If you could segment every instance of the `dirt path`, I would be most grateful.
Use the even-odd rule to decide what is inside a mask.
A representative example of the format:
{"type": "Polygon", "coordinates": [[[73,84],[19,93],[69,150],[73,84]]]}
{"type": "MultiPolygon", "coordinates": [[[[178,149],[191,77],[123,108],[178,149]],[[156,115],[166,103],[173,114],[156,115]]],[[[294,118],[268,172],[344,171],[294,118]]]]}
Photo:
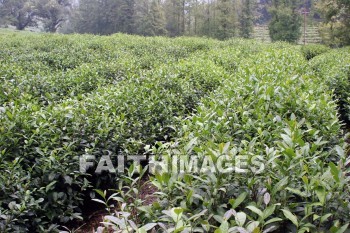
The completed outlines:
{"type": "MultiPolygon", "coordinates": [[[[69,229],[76,229],[73,233],[94,233],[96,229],[100,226],[104,226],[100,223],[103,222],[104,218],[108,213],[104,208],[104,206],[100,205],[93,205],[92,208],[91,213],[87,214],[88,216],[85,222],[76,223],[74,227],[69,227],[69,229]]],[[[142,183],[142,188],[140,192],[140,196],[143,201],[144,206],[145,205],[151,205],[155,202],[157,198],[153,195],[157,190],[157,188],[150,183],[148,178],[141,181],[142,183]],[[148,182],[147,184],[144,183],[148,182]]],[[[110,231],[111,233],[114,231],[110,231]]]]}

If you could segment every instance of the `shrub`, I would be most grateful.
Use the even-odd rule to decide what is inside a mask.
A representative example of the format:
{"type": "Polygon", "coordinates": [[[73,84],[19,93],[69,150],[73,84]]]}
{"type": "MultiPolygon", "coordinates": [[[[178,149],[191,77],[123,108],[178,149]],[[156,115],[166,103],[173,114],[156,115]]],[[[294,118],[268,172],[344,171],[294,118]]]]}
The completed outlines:
{"type": "MultiPolygon", "coordinates": [[[[120,180],[119,195],[113,195],[119,202],[121,197],[128,201],[139,192],[134,186],[135,167],[130,168],[128,176],[103,173],[95,176],[93,168],[86,173],[79,171],[79,158],[84,155],[94,155],[98,161],[103,155],[155,154],[164,161],[174,155],[182,155],[188,160],[195,156],[203,160],[209,157],[216,161],[221,154],[230,153],[234,156],[243,154],[248,156],[247,164],[253,164],[255,156],[261,156],[266,169],[259,175],[250,170],[247,174],[228,173],[180,174],[165,172],[156,174],[151,181],[159,190],[158,200],[151,206],[121,204],[123,213],[117,214],[131,220],[126,211],[141,211],[135,224],[145,229],[157,228],[197,229],[227,232],[230,226],[232,231],[242,227],[250,231],[274,229],[323,230],[332,226],[336,231],[348,218],[349,206],[344,145],[341,129],[331,91],[327,85],[339,77],[346,81],[346,59],[330,53],[315,57],[311,62],[312,70],[299,49],[285,43],[266,45],[256,42],[240,40],[217,41],[204,39],[182,38],[173,39],[136,37],[119,34],[107,37],[84,35],[39,35],[15,34],[0,37],[1,55],[0,76],[2,83],[0,97],[0,232],[44,231],[57,231],[59,225],[81,217],[81,207],[93,189],[102,188],[105,183],[111,188],[120,180]],[[326,75],[327,65],[322,64],[334,55],[345,70],[333,70],[334,76],[326,75]]],[[[336,94],[346,101],[345,89],[339,89],[336,94]]],[[[99,191],[99,195],[107,199],[106,193],[99,191]]]]}
{"type": "MultiPolygon", "coordinates": [[[[116,231],[130,229],[158,229],[165,232],[182,231],[216,232],[261,232],[286,231],[295,232],[341,230],[347,229],[349,216],[349,194],[346,161],[345,147],[340,122],[337,117],[336,104],[332,99],[332,92],[327,89],[327,82],[311,71],[302,55],[292,47],[282,44],[267,47],[258,53],[243,59],[235,71],[235,76],[230,76],[222,86],[205,98],[191,117],[182,120],[180,131],[174,141],[161,144],[151,150],[163,164],[178,155],[190,167],[191,158],[198,158],[198,163],[210,165],[205,171],[184,170],[180,173],[172,163],[170,169],[159,170],[151,180],[158,189],[156,195],[159,199],[150,206],[139,206],[140,200],[133,196],[135,202],[127,205],[121,189],[112,198],[122,207],[121,211],[106,217],[105,221],[113,226],[116,231]],[[215,166],[222,156],[228,156],[230,165],[224,168],[234,168],[229,172],[223,173],[223,168],[215,166]],[[246,172],[239,172],[235,158],[245,156],[246,172]],[[134,207],[139,211],[138,218],[132,219],[133,223],[121,225],[119,221],[130,221],[130,215],[125,213],[135,211],[134,207]]],[[[120,182],[135,184],[128,177],[120,182]]],[[[127,193],[132,193],[134,189],[132,185],[129,190],[127,193]]]]}
{"type": "Polygon", "coordinates": [[[313,69],[327,84],[328,88],[334,91],[334,96],[338,104],[341,116],[344,121],[350,122],[350,104],[349,100],[350,96],[349,92],[350,88],[350,52],[349,48],[343,48],[334,50],[312,59],[310,64],[313,69]]]}
{"type": "MultiPolygon", "coordinates": [[[[97,188],[104,183],[114,183],[117,175],[103,174],[94,178],[79,171],[79,157],[86,154],[96,155],[96,161],[104,154],[142,154],[144,146],[149,144],[154,145],[157,140],[166,141],[175,135],[180,119],[191,113],[203,97],[217,88],[228,75],[225,69],[208,60],[192,57],[191,53],[200,53],[202,46],[186,49],[192,44],[180,45],[184,42],[179,39],[178,49],[184,49],[184,59],[176,58],[176,63],[168,62],[162,63],[158,57],[146,67],[139,65],[152,54],[148,46],[152,39],[134,38],[140,47],[131,52],[127,51],[124,56],[110,61],[99,61],[111,52],[103,49],[112,47],[116,39],[120,41],[127,40],[131,37],[118,35],[107,38],[101,37],[101,46],[92,46],[87,37],[69,38],[74,46],[82,39],[84,51],[78,52],[81,56],[69,56],[69,45],[60,51],[45,52],[45,56],[52,58],[53,64],[42,63],[54,72],[48,75],[45,70],[41,75],[35,75],[25,68],[27,61],[17,53],[22,61],[13,72],[3,70],[4,92],[1,99],[0,126],[0,146],[3,175],[0,179],[2,183],[0,193],[1,231],[49,231],[57,228],[57,224],[61,224],[81,217],[81,206],[93,187],[97,188]],[[102,50],[87,60],[85,55],[89,49],[102,50]],[[19,185],[16,179],[21,180],[23,185],[19,185]]],[[[64,37],[59,36],[52,38],[40,38],[38,43],[48,40],[49,44],[64,37]]],[[[158,46],[170,43],[166,39],[157,39],[158,46]]],[[[43,53],[33,51],[32,55],[38,59],[43,53]]],[[[165,58],[174,61],[172,55],[165,51],[165,58]]],[[[15,65],[9,60],[4,68],[11,67],[15,65]]],[[[20,41],[31,49],[33,45],[20,41]]],[[[121,46],[117,51],[125,49],[121,46]]]]}
{"type": "Polygon", "coordinates": [[[326,46],[318,44],[309,44],[301,47],[301,50],[304,56],[307,60],[311,60],[313,58],[317,56],[330,51],[330,48],[326,46]]]}

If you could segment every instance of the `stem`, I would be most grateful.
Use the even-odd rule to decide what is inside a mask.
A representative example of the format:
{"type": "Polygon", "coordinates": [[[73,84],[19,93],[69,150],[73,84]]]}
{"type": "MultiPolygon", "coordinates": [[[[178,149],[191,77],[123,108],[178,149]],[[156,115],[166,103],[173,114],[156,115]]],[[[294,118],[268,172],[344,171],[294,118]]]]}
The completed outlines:
{"type": "Polygon", "coordinates": [[[125,217],[123,217],[125,223],[126,229],[127,232],[130,233],[128,226],[128,225],[127,221],[125,217]]]}

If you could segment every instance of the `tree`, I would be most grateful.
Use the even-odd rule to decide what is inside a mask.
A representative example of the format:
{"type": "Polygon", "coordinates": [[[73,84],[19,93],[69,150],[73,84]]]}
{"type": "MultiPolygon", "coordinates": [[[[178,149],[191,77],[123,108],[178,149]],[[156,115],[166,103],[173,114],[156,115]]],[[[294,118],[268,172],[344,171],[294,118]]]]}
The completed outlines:
{"type": "Polygon", "coordinates": [[[161,7],[158,2],[157,0],[153,0],[151,4],[150,12],[149,13],[147,18],[148,18],[147,22],[149,22],[149,26],[147,29],[147,33],[150,35],[158,36],[167,34],[167,32],[165,28],[165,20],[161,7]]]}
{"type": "Polygon", "coordinates": [[[240,36],[244,38],[251,38],[253,31],[253,25],[254,27],[253,20],[253,5],[252,0],[242,0],[244,1],[243,4],[242,11],[240,19],[240,36]]]}
{"type": "Polygon", "coordinates": [[[317,7],[321,13],[325,21],[320,28],[321,35],[325,43],[332,46],[341,46],[350,45],[350,0],[321,0],[317,3],[317,7]]]}
{"type": "Polygon", "coordinates": [[[212,28],[212,19],[213,5],[211,2],[211,0],[207,0],[207,2],[203,2],[201,6],[202,14],[203,15],[201,24],[198,26],[197,27],[199,28],[198,33],[198,35],[203,36],[212,36],[213,32],[212,28]]]}
{"type": "Polygon", "coordinates": [[[110,34],[117,32],[118,16],[117,16],[119,4],[118,0],[85,0],[80,2],[78,7],[75,12],[72,16],[71,21],[74,32],[83,33],[101,34],[105,35],[110,34]]]}
{"type": "Polygon", "coordinates": [[[117,32],[121,32],[131,34],[134,32],[134,21],[135,5],[135,1],[133,0],[117,0],[117,7],[115,12],[113,13],[117,15],[116,24],[116,30],[117,32]]]}
{"type": "Polygon", "coordinates": [[[145,35],[146,22],[145,22],[149,12],[150,6],[150,0],[139,0],[135,2],[134,21],[134,33],[140,35],[145,35]]]}
{"type": "Polygon", "coordinates": [[[67,20],[70,12],[70,7],[71,5],[69,0],[39,0],[36,6],[37,10],[37,14],[43,21],[45,30],[49,32],[56,32],[59,27],[67,20]]]}
{"type": "Polygon", "coordinates": [[[228,0],[218,0],[217,7],[218,14],[217,17],[216,34],[216,38],[221,39],[225,39],[233,37],[235,33],[235,15],[234,7],[232,1],[228,0]]]}
{"type": "Polygon", "coordinates": [[[165,20],[162,8],[158,1],[156,0],[152,0],[150,3],[149,0],[145,0],[147,1],[139,1],[136,7],[135,18],[135,25],[138,25],[135,29],[136,34],[138,34],[146,36],[160,36],[168,34],[165,28],[165,20]]]}
{"type": "Polygon", "coordinates": [[[184,0],[178,1],[180,0],[166,0],[165,3],[165,8],[166,24],[166,28],[169,33],[170,36],[178,36],[183,35],[184,29],[183,31],[182,24],[182,18],[184,15],[182,11],[182,1],[184,0]]]}
{"type": "Polygon", "coordinates": [[[260,25],[267,24],[271,19],[271,15],[269,11],[269,8],[270,0],[258,0],[256,4],[256,8],[254,13],[256,20],[255,18],[255,23],[260,24],[260,25]]]}
{"type": "Polygon", "coordinates": [[[119,32],[131,34],[135,32],[135,0],[85,0],[80,2],[78,7],[71,19],[73,26],[73,31],[76,32],[82,33],[105,34],[103,35],[119,32]]]}
{"type": "Polygon", "coordinates": [[[272,18],[269,24],[269,33],[272,41],[285,41],[294,43],[298,41],[301,35],[301,26],[302,24],[301,17],[297,10],[298,8],[297,0],[287,1],[277,0],[273,0],[273,7],[271,8],[271,12],[272,18]]]}
{"type": "Polygon", "coordinates": [[[0,19],[2,24],[9,24],[14,26],[19,30],[23,30],[28,26],[32,26],[36,25],[35,18],[37,14],[36,7],[36,1],[34,0],[0,0],[0,19]]]}
{"type": "MultiPolygon", "coordinates": [[[[194,0],[193,5],[192,3],[193,21],[193,35],[197,35],[198,29],[199,20],[200,16],[200,6],[198,0],[194,0]]],[[[192,34],[191,32],[190,34],[192,34]]]]}

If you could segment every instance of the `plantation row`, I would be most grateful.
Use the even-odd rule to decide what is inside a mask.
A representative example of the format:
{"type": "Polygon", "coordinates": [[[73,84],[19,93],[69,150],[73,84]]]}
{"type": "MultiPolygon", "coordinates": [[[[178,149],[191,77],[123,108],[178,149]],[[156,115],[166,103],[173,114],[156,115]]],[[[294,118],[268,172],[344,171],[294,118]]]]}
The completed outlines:
{"type": "MultiPolygon", "coordinates": [[[[345,108],[349,109],[349,102],[342,93],[332,91],[329,84],[333,83],[335,89],[343,87],[348,79],[348,50],[333,51],[313,59],[310,66],[306,60],[327,51],[324,47],[311,46],[302,49],[302,53],[289,46],[272,45],[242,61],[231,77],[225,80],[225,84],[205,98],[191,117],[183,120],[177,137],[174,142],[163,144],[152,152],[169,161],[175,155],[179,155],[189,167],[193,157],[202,158],[200,165],[209,157],[211,161],[219,163],[220,157],[226,155],[236,156],[245,155],[248,168],[256,168],[257,156],[263,164],[263,170],[249,169],[243,175],[238,172],[222,173],[214,164],[212,172],[201,174],[164,172],[151,179],[160,191],[157,196],[159,201],[150,208],[138,207],[143,217],[135,223],[140,231],[157,227],[169,232],[195,231],[201,232],[343,232],[348,228],[349,210],[349,197],[347,164],[341,127],[337,114],[337,104],[344,103],[345,108]],[[317,69],[318,59],[332,60],[339,68],[327,73],[317,69]]],[[[124,210],[117,215],[106,217],[106,221],[112,222],[116,230],[120,229],[131,230],[136,228],[131,224],[127,227],[119,222],[130,217],[125,212],[132,212],[134,206],[125,205],[124,210]]],[[[117,193],[127,201],[131,194],[126,195],[121,188],[117,193]]],[[[130,185],[131,181],[123,180],[124,185],[130,185]]],[[[343,117],[349,120],[349,116],[346,112],[343,117]]]]}
{"type": "Polygon", "coordinates": [[[327,84],[330,89],[334,90],[334,94],[338,102],[339,109],[342,116],[343,120],[349,123],[350,119],[350,92],[349,94],[350,86],[350,49],[347,48],[330,51],[329,53],[323,54],[313,59],[310,64],[313,69],[316,73],[316,75],[320,76],[327,84]]]}
{"type": "MultiPolygon", "coordinates": [[[[130,38],[123,36],[117,36],[100,42],[107,44],[104,51],[93,52],[84,47],[73,51],[69,48],[82,46],[91,47],[90,38],[70,38],[72,45],[67,41],[67,37],[50,38],[30,37],[19,45],[13,40],[7,45],[9,58],[2,64],[11,68],[2,69],[5,86],[1,122],[2,128],[0,144],[2,155],[2,168],[9,172],[2,177],[4,197],[2,204],[5,208],[6,221],[3,221],[3,227],[23,231],[46,227],[52,222],[66,222],[79,216],[87,188],[91,186],[87,175],[79,173],[79,156],[88,153],[99,156],[106,153],[126,153],[137,154],[145,145],[170,136],[178,120],[177,116],[181,116],[191,111],[202,96],[217,86],[224,77],[224,70],[210,61],[196,62],[191,59],[183,60],[170,67],[167,63],[175,64],[179,58],[185,58],[197,50],[202,49],[206,41],[197,44],[183,40],[177,45],[170,48],[170,43],[164,40],[134,41],[134,45],[123,46],[130,38]],[[45,52],[44,43],[47,47],[50,42],[60,49],[56,52],[45,52]],[[153,52],[158,49],[169,48],[162,54],[153,52]],[[41,68],[32,70],[28,61],[41,68]],[[30,60],[26,59],[27,54],[36,55],[30,60]],[[160,54],[166,62],[160,66],[160,54]],[[38,62],[43,53],[45,58],[42,63],[38,62]],[[118,50],[114,51],[114,43],[120,46],[118,50]],[[114,59],[107,59],[115,52],[114,59]],[[82,39],[87,45],[79,45],[82,39]],[[68,57],[78,60],[67,61],[68,57]],[[23,51],[17,51],[18,45],[23,51]],[[44,63],[52,59],[53,63],[44,63]],[[107,60],[104,65],[100,60],[107,60]],[[21,61],[16,64],[13,60],[21,61]],[[100,68],[99,65],[110,69],[100,68]],[[87,69],[91,66],[98,68],[87,69]],[[21,185],[16,181],[20,179],[21,185]],[[136,47],[133,52],[132,46],[136,47]]],[[[113,183],[114,178],[102,177],[90,180],[95,188],[103,181],[113,183]]]]}
{"type": "Polygon", "coordinates": [[[192,117],[183,121],[179,135],[174,143],[165,144],[157,152],[168,159],[175,154],[186,154],[189,162],[194,155],[203,159],[208,155],[215,161],[219,161],[220,156],[228,154],[234,156],[245,155],[248,171],[241,174],[236,172],[220,174],[220,170],[213,169],[218,173],[180,175],[171,173],[165,173],[156,177],[153,181],[162,192],[159,199],[166,202],[168,208],[172,208],[172,216],[162,213],[160,218],[169,220],[174,228],[191,230],[199,228],[199,232],[290,232],[342,232],[348,227],[349,211],[349,196],[348,179],[345,166],[349,163],[343,149],[343,141],[341,137],[341,125],[337,117],[336,104],[332,99],[332,93],[328,88],[328,78],[314,75],[299,52],[287,47],[282,49],[269,48],[246,60],[236,73],[236,78],[226,80],[226,84],[204,100],[192,117]],[[263,170],[258,171],[257,156],[263,164],[263,170]]]}
{"type": "Polygon", "coordinates": [[[180,231],[214,232],[242,231],[267,232],[289,229],[290,232],[311,230],[339,232],[349,218],[349,194],[345,145],[337,110],[339,105],[344,120],[350,120],[349,97],[347,93],[349,82],[349,49],[331,50],[321,46],[302,48],[280,43],[267,45],[253,41],[233,40],[221,42],[215,40],[183,38],[174,39],[137,37],[117,34],[109,37],[82,35],[63,36],[57,35],[6,34],[0,38],[0,76],[1,80],[0,105],[0,232],[52,231],[72,220],[81,218],[83,204],[94,195],[93,189],[117,188],[118,182],[126,182],[128,189],[122,188],[115,195],[124,212],[139,213],[136,219],[129,218],[134,224],[120,226],[116,216],[107,217],[117,229],[142,227],[180,231]],[[94,174],[92,168],[87,175],[79,171],[79,158],[83,155],[95,155],[97,162],[102,155],[110,155],[116,160],[117,155],[156,154],[160,160],[169,159],[174,155],[183,155],[189,159],[194,156],[202,160],[209,155],[215,162],[222,154],[246,155],[248,167],[252,167],[256,156],[264,163],[263,172],[231,173],[179,174],[165,171],[152,177],[152,184],[158,188],[157,199],[151,206],[142,207],[130,181],[131,177],[126,179],[111,173],[94,174]]]}

